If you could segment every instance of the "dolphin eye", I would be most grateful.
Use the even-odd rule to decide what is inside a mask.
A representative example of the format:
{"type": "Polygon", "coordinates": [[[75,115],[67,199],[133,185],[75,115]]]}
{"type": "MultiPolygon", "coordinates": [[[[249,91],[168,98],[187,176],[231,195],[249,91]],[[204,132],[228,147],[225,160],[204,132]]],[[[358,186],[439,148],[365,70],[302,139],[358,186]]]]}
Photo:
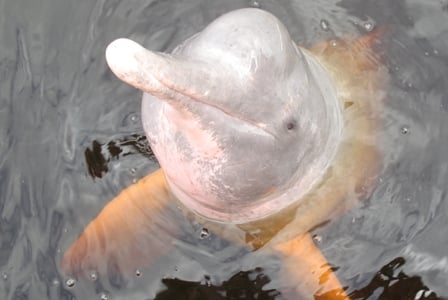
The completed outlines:
{"type": "Polygon", "coordinates": [[[296,127],[296,120],[292,119],[291,119],[287,121],[286,122],[286,129],[289,131],[291,131],[295,129],[296,127]]]}

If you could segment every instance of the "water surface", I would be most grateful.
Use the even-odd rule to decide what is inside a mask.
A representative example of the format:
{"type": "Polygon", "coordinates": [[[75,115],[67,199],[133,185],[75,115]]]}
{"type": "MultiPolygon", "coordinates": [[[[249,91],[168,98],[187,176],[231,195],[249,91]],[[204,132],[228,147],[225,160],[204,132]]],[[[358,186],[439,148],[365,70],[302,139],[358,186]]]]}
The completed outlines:
{"type": "Polygon", "coordinates": [[[183,229],[187,238],[179,239],[173,252],[158,259],[151,268],[136,271],[132,276],[102,276],[93,274],[91,278],[71,283],[68,277],[60,272],[58,264],[62,253],[107,202],[123,188],[157,168],[157,162],[146,147],[140,122],[140,92],[118,81],[107,68],[103,53],[107,44],[118,37],[130,37],[153,50],[168,51],[223,13],[240,7],[257,6],[272,12],[283,21],[299,44],[309,46],[318,41],[353,34],[363,35],[378,27],[387,28],[381,51],[391,79],[387,86],[380,132],[384,158],[377,185],[370,197],[336,220],[314,231],[318,245],[337,270],[337,275],[356,299],[441,299],[448,296],[448,53],[448,2],[432,0],[384,1],[343,0],[339,1],[230,1],[192,0],[138,1],[0,0],[0,299],[283,299],[284,286],[279,277],[279,261],[276,257],[262,259],[244,249],[226,242],[211,234],[204,236],[201,226],[193,224],[183,229]]]}

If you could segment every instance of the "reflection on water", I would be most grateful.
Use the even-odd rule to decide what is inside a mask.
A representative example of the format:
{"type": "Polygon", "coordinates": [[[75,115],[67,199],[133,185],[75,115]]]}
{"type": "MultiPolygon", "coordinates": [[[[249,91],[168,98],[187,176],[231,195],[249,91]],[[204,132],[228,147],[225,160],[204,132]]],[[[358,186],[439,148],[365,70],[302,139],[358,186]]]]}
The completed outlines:
{"type": "Polygon", "coordinates": [[[447,161],[448,137],[448,17],[446,1],[403,0],[399,1],[329,0],[299,1],[170,1],[124,1],[0,0],[0,299],[94,299],[168,299],[182,293],[207,299],[222,299],[223,295],[234,295],[234,299],[280,299],[285,288],[278,277],[279,263],[275,257],[262,259],[213,235],[201,239],[202,228],[196,223],[182,229],[185,240],[178,239],[174,252],[158,258],[149,269],[139,270],[132,276],[111,275],[107,278],[94,274],[88,279],[71,282],[57,269],[61,253],[108,201],[123,188],[156,168],[156,162],[144,155],[125,155],[129,153],[141,153],[140,122],[140,93],[116,80],[105,66],[104,49],[112,39],[124,36],[137,40],[152,50],[169,50],[224,12],[249,5],[259,6],[276,14],[285,24],[299,43],[308,46],[319,40],[340,37],[352,33],[364,34],[374,27],[386,26],[388,33],[383,43],[383,55],[392,80],[388,89],[383,115],[382,144],[385,154],[379,182],[371,197],[338,219],[315,231],[321,238],[319,246],[332,264],[338,268],[337,274],[355,299],[434,299],[448,296],[448,251],[447,161]]]}

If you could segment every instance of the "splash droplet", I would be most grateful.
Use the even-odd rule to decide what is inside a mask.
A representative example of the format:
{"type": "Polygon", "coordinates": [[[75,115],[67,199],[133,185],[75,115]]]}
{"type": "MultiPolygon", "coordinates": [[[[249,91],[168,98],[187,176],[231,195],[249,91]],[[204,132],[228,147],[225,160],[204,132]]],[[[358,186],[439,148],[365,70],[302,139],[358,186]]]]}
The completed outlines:
{"type": "Polygon", "coordinates": [[[65,283],[67,287],[71,288],[75,286],[76,280],[73,278],[68,278],[65,283]]]}
{"type": "Polygon", "coordinates": [[[204,239],[208,237],[209,235],[209,230],[206,228],[202,228],[201,232],[200,233],[200,239],[204,239]]]}
{"type": "Polygon", "coordinates": [[[401,134],[405,135],[409,134],[410,130],[409,126],[405,125],[403,126],[402,126],[400,130],[401,134]]]}
{"type": "Polygon", "coordinates": [[[320,23],[321,28],[325,31],[328,31],[330,29],[330,25],[328,21],[324,19],[323,18],[320,22],[320,23]]]}

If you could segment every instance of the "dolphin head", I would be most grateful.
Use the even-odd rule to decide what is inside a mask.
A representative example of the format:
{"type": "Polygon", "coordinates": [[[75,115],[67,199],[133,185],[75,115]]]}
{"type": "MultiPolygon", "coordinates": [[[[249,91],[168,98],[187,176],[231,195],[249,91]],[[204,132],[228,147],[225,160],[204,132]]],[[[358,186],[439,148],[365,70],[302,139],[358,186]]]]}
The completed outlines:
{"type": "Polygon", "coordinates": [[[341,109],[335,91],[325,70],[311,54],[295,45],[285,28],[278,19],[268,12],[253,8],[233,11],[218,18],[202,31],[188,39],[169,54],[152,52],[127,39],[116,40],[108,46],[106,57],[111,70],[124,81],[143,91],[142,112],[143,126],[152,149],[159,161],[171,190],[181,202],[204,217],[222,222],[245,223],[268,216],[296,202],[319,182],[334,157],[341,137],[342,125],[341,109]]]}

